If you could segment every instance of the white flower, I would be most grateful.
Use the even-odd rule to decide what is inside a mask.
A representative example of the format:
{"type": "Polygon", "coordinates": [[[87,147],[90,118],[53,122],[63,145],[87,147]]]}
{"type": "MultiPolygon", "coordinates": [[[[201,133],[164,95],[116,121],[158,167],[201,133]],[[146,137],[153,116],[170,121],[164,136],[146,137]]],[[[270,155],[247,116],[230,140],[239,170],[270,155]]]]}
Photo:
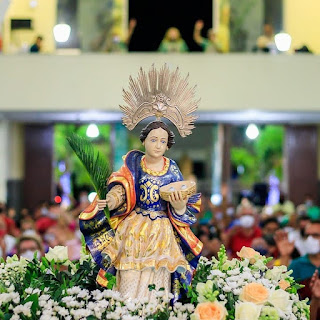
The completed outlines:
{"type": "Polygon", "coordinates": [[[88,298],[89,296],[89,291],[85,289],[84,289],[80,291],[77,296],[79,298],[88,298]]]}
{"type": "Polygon", "coordinates": [[[226,285],[221,289],[225,292],[231,292],[231,290],[232,290],[230,286],[226,285]]]}
{"type": "Polygon", "coordinates": [[[275,290],[271,291],[268,301],[270,303],[275,307],[285,312],[286,311],[290,311],[292,306],[293,302],[294,301],[290,300],[290,294],[287,292],[281,289],[277,289],[279,290],[275,290]]]}
{"type": "Polygon", "coordinates": [[[261,271],[267,270],[267,266],[264,264],[263,260],[260,259],[256,261],[253,266],[254,269],[263,270],[261,271]]]}
{"type": "Polygon", "coordinates": [[[246,280],[252,279],[253,277],[250,271],[244,271],[241,275],[242,278],[246,280]]]}
{"type": "Polygon", "coordinates": [[[240,295],[241,291],[241,289],[239,288],[237,288],[232,291],[234,295],[240,295]]]}
{"type": "Polygon", "coordinates": [[[19,314],[21,313],[26,316],[29,317],[31,317],[31,309],[32,301],[30,301],[23,305],[19,305],[14,308],[13,311],[15,314],[19,314]]]}
{"type": "Polygon", "coordinates": [[[287,267],[285,266],[276,266],[271,269],[267,270],[266,274],[265,275],[266,278],[271,280],[278,281],[282,278],[283,274],[287,271],[287,267]]]}
{"type": "Polygon", "coordinates": [[[236,269],[228,270],[227,273],[229,275],[234,275],[232,276],[236,275],[239,275],[240,273],[240,268],[234,268],[236,269]]]}
{"type": "Polygon", "coordinates": [[[235,306],[235,320],[257,320],[259,317],[261,310],[262,306],[260,306],[250,302],[237,302],[235,306]]]}
{"type": "Polygon", "coordinates": [[[67,293],[70,295],[77,295],[81,292],[81,288],[77,286],[75,286],[75,287],[67,289],[67,293]]]}
{"type": "Polygon", "coordinates": [[[45,258],[49,261],[53,261],[52,260],[57,263],[62,263],[68,260],[68,252],[67,247],[61,246],[56,246],[53,248],[49,248],[49,249],[48,253],[45,254],[45,258]]]}
{"type": "Polygon", "coordinates": [[[217,269],[213,269],[215,270],[211,270],[210,273],[211,275],[215,277],[219,277],[223,278],[226,277],[226,274],[217,269]]]}
{"type": "Polygon", "coordinates": [[[26,290],[25,288],[25,292],[28,294],[32,294],[32,290],[34,290],[30,287],[29,286],[26,290]]]}

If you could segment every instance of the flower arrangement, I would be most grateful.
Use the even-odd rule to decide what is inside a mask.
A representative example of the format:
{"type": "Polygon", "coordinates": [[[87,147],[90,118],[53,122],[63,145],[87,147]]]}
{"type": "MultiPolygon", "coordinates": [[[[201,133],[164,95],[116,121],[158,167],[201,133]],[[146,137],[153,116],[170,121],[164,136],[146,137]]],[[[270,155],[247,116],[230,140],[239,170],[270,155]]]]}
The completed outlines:
{"type": "Polygon", "coordinates": [[[286,266],[273,267],[272,269],[268,269],[267,264],[272,258],[266,258],[251,248],[244,247],[238,253],[239,259],[228,260],[225,249],[222,245],[218,255],[218,259],[209,260],[203,257],[200,260],[196,273],[189,291],[189,295],[193,303],[198,303],[194,313],[191,317],[192,320],[203,320],[207,319],[216,320],[304,320],[309,319],[309,307],[306,300],[300,302],[297,291],[300,287],[290,275],[292,272],[287,270],[286,266]]]}
{"type": "Polygon", "coordinates": [[[170,299],[164,298],[164,291],[156,291],[156,300],[151,302],[132,300],[123,300],[118,292],[111,290],[115,282],[115,278],[110,275],[107,289],[103,289],[97,285],[95,279],[99,268],[88,255],[82,254],[80,261],[72,262],[67,259],[67,248],[59,246],[52,249],[39,261],[35,258],[31,261],[23,258],[19,260],[16,256],[0,261],[0,319],[23,320],[27,319],[54,320],[67,319],[85,319],[89,320],[102,319],[113,319],[134,320],[143,319],[176,320],[180,319],[203,320],[305,320],[309,319],[309,308],[305,300],[300,302],[296,291],[299,287],[285,267],[275,267],[269,270],[266,266],[268,260],[252,249],[243,247],[239,254],[240,259],[228,260],[223,246],[220,250],[217,259],[209,260],[205,258],[201,258],[187,297],[183,304],[179,302],[170,307],[170,299]]]}

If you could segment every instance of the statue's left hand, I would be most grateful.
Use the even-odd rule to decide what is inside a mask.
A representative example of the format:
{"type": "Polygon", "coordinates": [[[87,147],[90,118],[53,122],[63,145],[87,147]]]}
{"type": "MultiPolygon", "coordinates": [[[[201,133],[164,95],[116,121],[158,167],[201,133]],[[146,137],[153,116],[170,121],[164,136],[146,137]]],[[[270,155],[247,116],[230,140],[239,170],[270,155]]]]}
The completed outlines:
{"type": "Polygon", "coordinates": [[[177,213],[178,214],[182,214],[185,212],[188,199],[183,199],[181,191],[174,191],[169,195],[169,199],[170,203],[177,213]]]}

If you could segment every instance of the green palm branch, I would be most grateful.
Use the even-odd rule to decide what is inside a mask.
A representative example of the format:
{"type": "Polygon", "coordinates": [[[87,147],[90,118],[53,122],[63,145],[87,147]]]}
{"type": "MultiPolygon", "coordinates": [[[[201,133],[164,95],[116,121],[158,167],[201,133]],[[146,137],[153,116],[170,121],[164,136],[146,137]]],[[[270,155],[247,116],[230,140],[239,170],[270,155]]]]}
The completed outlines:
{"type": "MultiPolygon", "coordinates": [[[[96,150],[91,142],[84,138],[74,133],[72,133],[67,139],[70,146],[76,154],[84,166],[88,173],[95,189],[100,199],[106,199],[107,189],[106,182],[110,175],[111,171],[105,157],[101,156],[98,150],[96,150]]],[[[104,211],[109,221],[110,214],[107,206],[104,211]]]]}

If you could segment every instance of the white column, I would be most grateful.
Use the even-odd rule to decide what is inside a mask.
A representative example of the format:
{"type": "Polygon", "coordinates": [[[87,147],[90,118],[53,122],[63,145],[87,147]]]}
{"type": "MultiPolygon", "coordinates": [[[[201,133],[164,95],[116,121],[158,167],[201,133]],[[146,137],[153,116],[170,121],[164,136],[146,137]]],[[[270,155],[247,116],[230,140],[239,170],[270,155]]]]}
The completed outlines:
{"type": "Polygon", "coordinates": [[[213,143],[212,166],[212,186],[211,190],[212,194],[221,196],[221,190],[222,168],[222,143],[221,143],[223,135],[223,129],[222,125],[213,125],[212,130],[213,143]]]}
{"type": "Polygon", "coordinates": [[[1,144],[0,142],[1,147],[0,158],[0,202],[6,202],[7,198],[7,181],[8,177],[9,159],[9,152],[8,148],[9,144],[9,123],[5,120],[0,120],[0,138],[1,144]]]}
{"type": "Polygon", "coordinates": [[[4,19],[6,13],[10,3],[10,0],[0,0],[0,29],[2,24],[2,23],[4,19]]]}

